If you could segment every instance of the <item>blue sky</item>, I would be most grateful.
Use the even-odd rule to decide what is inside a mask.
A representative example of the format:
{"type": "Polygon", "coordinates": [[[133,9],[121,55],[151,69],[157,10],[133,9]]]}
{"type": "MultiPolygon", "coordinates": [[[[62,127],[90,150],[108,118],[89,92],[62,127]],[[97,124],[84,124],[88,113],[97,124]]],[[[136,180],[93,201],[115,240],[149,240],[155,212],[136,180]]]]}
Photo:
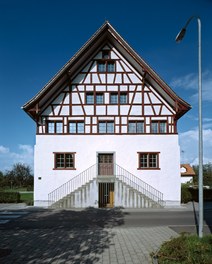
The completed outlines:
{"type": "Polygon", "coordinates": [[[1,122],[0,129],[0,170],[4,171],[11,168],[14,163],[19,162],[33,165],[33,147],[35,143],[35,124],[20,107],[35,95],[49,80],[78,50],[107,19],[118,32],[141,56],[178,95],[191,104],[193,108],[179,120],[178,129],[182,154],[182,162],[188,162],[192,164],[198,163],[198,104],[197,75],[198,71],[197,48],[197,21],[193,20],[189,25],[184,39],[179,45],[175,41],[175,37],[191,15],[197,15],[201,17],[202,25],[202,62],[203,84],[203,117],[204,151],[204,162],[212,161],[212,36],[211,32],[212,22],[212,0],[151,0],[147,1],[139,0],[126,1],[122,0],[94,1],[42,0],[0,0],[0,118],[1,122]]]}

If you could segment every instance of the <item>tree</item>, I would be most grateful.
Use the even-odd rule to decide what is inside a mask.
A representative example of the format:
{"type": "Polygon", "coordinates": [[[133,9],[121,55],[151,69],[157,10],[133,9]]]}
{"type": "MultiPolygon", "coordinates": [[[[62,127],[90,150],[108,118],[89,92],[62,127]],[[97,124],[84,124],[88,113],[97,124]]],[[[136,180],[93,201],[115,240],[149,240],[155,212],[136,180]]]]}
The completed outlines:
{"type": "MultiPolygon", "coordinates": [[[[203,185],[206,185],[212,187],[212,163],[209,162],[208,164],[204,164],[203,167],[203,185]]],[[[194,184],[198,184],[199,167],[200,166],[196,165],[194,166],[193,167],[193,168],[195,172],[196,176],[195,174],[194,180],[194,184]]]]}
{"type": "Polygon", "coordinates": [[[32,186],[33,184],[33,177],[30,166],[24,164],[18,163],[13,165],[12,170],[8,171],[7,171],[5,176],[7,180],[8,186],[21,187],[25,187],[32,186]]]}
{"type": "Polygon", "coordinates": [[[0,171],[0,190],[3,186],[4,188],[4,175],[2,171],[0,171]]]}

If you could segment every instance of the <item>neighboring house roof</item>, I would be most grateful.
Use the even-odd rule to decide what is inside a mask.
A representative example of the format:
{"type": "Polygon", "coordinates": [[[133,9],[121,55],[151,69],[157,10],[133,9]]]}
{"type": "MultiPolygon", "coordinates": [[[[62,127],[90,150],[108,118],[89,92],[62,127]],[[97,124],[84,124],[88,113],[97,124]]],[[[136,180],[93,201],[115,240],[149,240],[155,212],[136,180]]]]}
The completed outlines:
{"type": "Polygon", "coordinates": [[[107,20],[94,34],[82,47],[55,75],[33,98],[23,105],[22,109],[23,108],[35,121],[37,116],[41,111],[42,108],[55,92],[56,91],[60,91],[62,84],[67,83],[74,79],[78,73],[88,62],[91,56],[95,55],[107,42],[110,43],[119,50],[119,51],[128,61],[144,78],[147,83],[154,87],[157,92],[163,97],[176,112],[176,119],[178,119],[188,111],[192,107],[177,95],[157,74],[129,45],[117,32],[111,25],[107,20]]]}
{"type": "Polygon", "coordinates": [[[180,168],[181,166],[181,176],[193,176],[191,177],[195,176],[195,173],[192,167],[188,164],[181,164],[180,168]]]}

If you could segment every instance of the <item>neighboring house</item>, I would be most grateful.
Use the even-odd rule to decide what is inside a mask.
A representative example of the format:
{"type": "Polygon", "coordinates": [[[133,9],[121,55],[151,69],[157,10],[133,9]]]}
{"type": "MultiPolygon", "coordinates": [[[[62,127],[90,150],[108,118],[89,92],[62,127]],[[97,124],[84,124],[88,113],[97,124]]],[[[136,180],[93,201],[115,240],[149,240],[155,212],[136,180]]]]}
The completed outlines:
{"type": "Polygon", "coordinates": [[[182,164],[180,165],[181,179],[181,183],[193,183],[193,178],[195,175],[195,173],[192,167],[188,164],[182,164]]]}
{"type": "Polygon", "coordinates": [[[34,201],[35,205],[45,206],[49,205],[63,207],[112,207],[116,206],[131,207],[148,207],[175,204],[180,204],[180,153],[177,129],[177,121],[190,109],[190,105],[179,97],[175,93],[126,42],[109,23],[105,22],[102,26],[42,89],[39,93],[22,107],[37,124],[36,141],[34,152],[34,201]]]}

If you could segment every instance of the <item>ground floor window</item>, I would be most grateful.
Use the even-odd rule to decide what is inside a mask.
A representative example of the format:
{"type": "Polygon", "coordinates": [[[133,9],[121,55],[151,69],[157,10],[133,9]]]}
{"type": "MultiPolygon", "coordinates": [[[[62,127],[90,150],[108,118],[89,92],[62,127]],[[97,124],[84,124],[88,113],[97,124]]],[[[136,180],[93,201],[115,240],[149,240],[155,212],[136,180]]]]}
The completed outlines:
{"type": "Polygon", "coordinates": [[[54,169],[75,169],[75,154],[77,153],[54,153],[54,169]]]}
{"type": "Polygon", "coordinates": [[[138,169],[159,169],[159,152],[138,152],[138,169]]]}

